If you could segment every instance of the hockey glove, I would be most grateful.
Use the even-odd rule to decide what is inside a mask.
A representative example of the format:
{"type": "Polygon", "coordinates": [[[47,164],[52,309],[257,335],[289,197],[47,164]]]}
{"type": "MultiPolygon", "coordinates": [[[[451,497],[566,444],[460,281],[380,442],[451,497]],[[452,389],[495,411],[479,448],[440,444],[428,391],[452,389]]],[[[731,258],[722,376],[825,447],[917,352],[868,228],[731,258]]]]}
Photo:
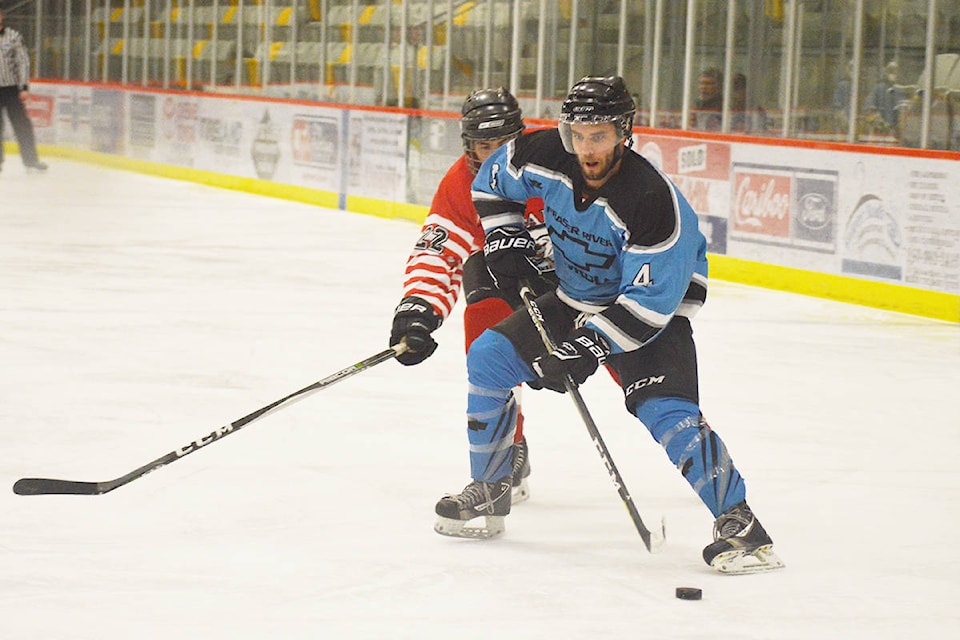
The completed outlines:
{"type": "Polygon", "coordinates": [[[419,364],[433,354],[438,345],[430,335],[442,324],[442,319],[428,302],[418,297],[405,297],[396,308],[389,343],[391,347],[405,340],[408,350],[396,357],[397,361],[406,366],[419,364]]]}
{"type": "Polygon", "coordinates": [[[551,353],[536,359],[532,364],[534,371],[540,376],[543,387],[563,393],[567,390],[564,383],[567,374],[571,376],[576,385],[580,385],[602,365],[610,353],[610,348],[606,339],[594,330],[584,327],[575,331],[551,353]]]}
{"type": "Polygon", "coordinates": [[[525,228],[517,226],[506,226],[493,229],[486,236],[484,247],[485,262],[497,288],[501,290],[517,289],[519,279],[538,275],[551,269],[551,265],[538,255],[537,244],[525,228]]]}

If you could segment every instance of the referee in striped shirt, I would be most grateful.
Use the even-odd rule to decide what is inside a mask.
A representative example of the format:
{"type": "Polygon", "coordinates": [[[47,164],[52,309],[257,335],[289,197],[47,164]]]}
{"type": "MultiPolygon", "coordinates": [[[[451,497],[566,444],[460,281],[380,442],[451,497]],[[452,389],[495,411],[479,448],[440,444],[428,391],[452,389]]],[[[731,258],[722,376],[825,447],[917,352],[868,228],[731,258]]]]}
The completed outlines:
{"type": "Polygon", "coordinates": [[[22,161],[28,169],[47,170],[47,165],[39,160],[36,149],[33,127],[24,107],[24,101],[27,96],[29,87],[29,60],[21,34],[3,24],[3,8],[0,6],[0,168],[2,168],[3,156],[2,136],[3,130],[2,111],[6,110],[18,142],[22,161]]]}

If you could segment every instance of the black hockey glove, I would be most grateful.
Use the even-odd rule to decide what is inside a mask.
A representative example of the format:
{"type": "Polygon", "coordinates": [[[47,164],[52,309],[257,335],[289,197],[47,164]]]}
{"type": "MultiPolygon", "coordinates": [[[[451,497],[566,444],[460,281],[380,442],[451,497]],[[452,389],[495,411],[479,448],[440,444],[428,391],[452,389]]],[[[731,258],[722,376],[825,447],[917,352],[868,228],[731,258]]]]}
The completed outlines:
{"type": "Polygon", "coordinates": [[[433,354],[438,345],[430,334],[439,327],[442,321],[430,304],[421,298],[412,296],[404,298],[396,308],[389,343],[391,347],[405,340],[408,350],[396,357],[397,361],[406,366],[419,364],[433,354]]]}
{"type": "Polygon", "coordinates": [[[497,288],[501,290],[517,289],[519,279],[538,275],[552,269],[551,265],[538,255],[537,244],[525,228],[517,226],[504,226],[491,230],[486,236],[484,247],[485,262],[497,288]]]}
{"type": "Polygon", "coordinates": [[[605,338],[592,329],[584,327],[574,331],[550,354],[537,358],[532,364],[534,371],[540,376],[543,387],[563,393],[567,390],[563,381],[568,374],[577,385],[581,384],[603,364],[610,353],[610,348],[605,338]]]}

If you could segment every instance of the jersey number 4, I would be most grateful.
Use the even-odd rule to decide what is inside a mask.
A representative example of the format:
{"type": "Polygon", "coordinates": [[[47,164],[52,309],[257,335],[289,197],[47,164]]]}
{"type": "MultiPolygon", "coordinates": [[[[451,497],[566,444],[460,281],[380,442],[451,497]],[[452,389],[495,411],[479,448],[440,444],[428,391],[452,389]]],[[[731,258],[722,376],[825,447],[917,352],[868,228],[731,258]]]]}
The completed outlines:
{"type": "Polygon", "coordinates": [[[650,286],[653,282],[650,272],[651,268],[649,263],[645,263],[640,269],[637,275],[633,281],[633,285],[645,287],[650,286]]]}

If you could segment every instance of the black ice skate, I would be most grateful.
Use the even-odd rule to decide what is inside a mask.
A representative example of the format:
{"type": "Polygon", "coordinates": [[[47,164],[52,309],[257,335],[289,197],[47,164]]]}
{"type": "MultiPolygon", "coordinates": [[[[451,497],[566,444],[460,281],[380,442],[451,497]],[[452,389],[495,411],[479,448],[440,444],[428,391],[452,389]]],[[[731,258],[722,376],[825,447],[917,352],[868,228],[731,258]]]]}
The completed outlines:
{"type": "Polygon", "coordinates": [[[715,521],[713,536],[715,541],[703,549],[703,557],[706,563],[721,573],[732,574],[741,574],[761,572],[780,568],[785,565],[774,552],[772,540],[755,517],[747,504],[742,502],[719,516],[715,521]]]}
{"type": "Polygon", "coordinates": [[[492,483],[473,481],[465,487],[461,494],[444,496],[437,504],[435,509],[438,516],[435,526],[435,531],[443,535],[466,538],[491,538],[504,532],[504,516],[510,513],[512,484],[511,477],[507,476],[492,483]],[[485,517],[485,526],[467,526],[469,522],[480,517],[485,517]]]}
{"type": "Polygon", "coordinates": [[[527,442],[524,436],[520,442],[513,444],[512,479],[512,504],[523,502],[529,498],[529,489],[527,479],[531,472],[527,442]]]}

